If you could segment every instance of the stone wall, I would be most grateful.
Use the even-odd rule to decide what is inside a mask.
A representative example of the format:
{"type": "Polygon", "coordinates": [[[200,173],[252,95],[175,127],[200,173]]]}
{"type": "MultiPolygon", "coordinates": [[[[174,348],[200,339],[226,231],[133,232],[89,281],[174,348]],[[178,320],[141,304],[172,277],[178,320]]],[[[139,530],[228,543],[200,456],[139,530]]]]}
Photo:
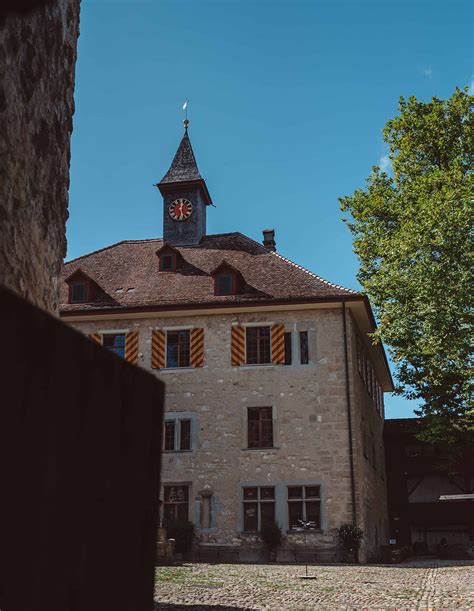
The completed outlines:
{"type": "MultiPolygon", "coordinates": [[[[169,418],[183,417],[192,419],[193,439],[191,451],[163,452],[162,480],[164,484],[182,483],[189,486],[190,514],[202,542],[240,546],[242,559],[243,548],[259,546],[258,536],[242,533],[242,486],[275,486],[276,518],[286,533],[288,526],[287,485],[320,485],[322,494],[322,531],[308,533],[308,546],[329,547],[335,545],[334,528],[352,521],[352,501],[342,315],[340,307],[297,311],[177,317],[112,320],[72,323],[86,333],[119,330],[139,330],[139,364],[146,369],[151,369],[151,335],[154,328],[204,327],[205,359],[204,368],[163,370],[157,374],[167,385],[166,410],[169,418]],[[290,366],[267,365],[231,366],[230,350],[232,322],[242,323],[284,323],[286,332],[292,331],[294,363],[290,366]],[[257,450],[247,448],[247,407],[273,407],[274,448],[257,450]],[[298,331],[309,331],[309,365],[298,364],[298,331]],[[200,528],[202,512],[210,504],[206,498],[212,492],[210,528],[200,528]]],[[[359,523],[371,536],[363,551],[362,559],[375,553],[375,542],[364,509],[368,503],[372,509],[371,518],[379,530],[386,519],[385,485],[382,479],[383,462],[375,469],[367,467],[361,454],[361,418],[374,419],[374,433],[378,448],[382,442],[382,421],[358,387],[352,389],[356,489],[359,523]]],[[[350,386],[359,383],[353,371],[352,337],[356,333],[348,313],[350,386]]],[[[285,546],[290,549],[304,544],[301,534],[288,533],[285,546]]]]}
{"type": "Polygon", "coordinates": [[[58,277],[66,250],[65,225],[67,218],[69,178],[70,140],[74,107],[73,97],[77,39],[79,31],[79,0],[57,0],[26,14],[0,16],[0,283],[48,311],[56,311],[58,298],[58,277]]]}
{"type": "MultiPolygon", "coordinates": [[[[381,545],[388,545],[388,517],[385,457],[383,439],[383,428],[384,422],[383,411],[379,414],[358,370],[356,348],[356,336],[363,337],[359,330],[353,317],[348,315],[348,329],[350,329],[349,354],[349,363],[351,398],[353,413],[354,458],[356,478],[356,493],[357,521],[358,525],[364,532],[361,554],[366,559],[376,559],[381,545]]],[[[366,345],[371,340],[366,337],[366,345]]]]}

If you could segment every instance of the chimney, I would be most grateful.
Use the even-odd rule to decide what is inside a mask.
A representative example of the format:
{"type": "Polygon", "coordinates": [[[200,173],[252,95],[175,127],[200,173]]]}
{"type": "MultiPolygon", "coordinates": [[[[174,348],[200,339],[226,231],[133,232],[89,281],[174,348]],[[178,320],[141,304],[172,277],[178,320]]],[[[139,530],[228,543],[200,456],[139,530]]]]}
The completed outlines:
{"type": "Polygon", "coordinates": [[[275,231],[274,229],[266,229],[264,230],[263,231],[263,245],[270,250],[276,252],[275,231]]]}

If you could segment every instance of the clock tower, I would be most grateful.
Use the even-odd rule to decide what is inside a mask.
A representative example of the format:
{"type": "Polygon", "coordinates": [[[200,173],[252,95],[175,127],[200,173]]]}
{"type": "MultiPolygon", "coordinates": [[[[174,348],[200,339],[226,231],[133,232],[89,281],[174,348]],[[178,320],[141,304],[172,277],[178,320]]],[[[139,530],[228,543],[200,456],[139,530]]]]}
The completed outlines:
{"type": "Polygon", "coordinates": [[[205,182],[199,173],[188,133],[188,123],[185,119],[185,132],[168,172],[157,185],[163,197],[163,238],[165,242],[175,246],[184,246],[197,245],[206,234],[206,208],[212,203],[210,195],[205,182]]]}

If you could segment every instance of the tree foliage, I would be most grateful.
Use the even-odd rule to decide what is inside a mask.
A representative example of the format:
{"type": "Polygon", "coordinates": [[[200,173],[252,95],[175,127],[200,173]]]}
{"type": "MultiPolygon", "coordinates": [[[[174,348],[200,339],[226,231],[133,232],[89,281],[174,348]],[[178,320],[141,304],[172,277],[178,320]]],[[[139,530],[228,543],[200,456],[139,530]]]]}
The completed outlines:
{"type": "Polygon", "coordinates": [[[396,367],[399,393],[421,402],[420,415],[427,417],[426,439],[451,444],[461,439],[472,444],[473,432],[473,411],[469,409],[472,390],[470,362],[472,335],[472,261],[474,128],[473,97],[465,90],[457,89],[447,101],[434,98],[427,104],[413,97],[400,99],[398,115],[386,124],[383,135],[389,150],[392,172],[388,174],[375,165],[364,189],[340,199],[341,209],[351,216],[345,220],[354,236],[354,249],[360,260],[358,279],[373,303],[379,323],[373,342],[383,340],[388,346],[396,367]]]}

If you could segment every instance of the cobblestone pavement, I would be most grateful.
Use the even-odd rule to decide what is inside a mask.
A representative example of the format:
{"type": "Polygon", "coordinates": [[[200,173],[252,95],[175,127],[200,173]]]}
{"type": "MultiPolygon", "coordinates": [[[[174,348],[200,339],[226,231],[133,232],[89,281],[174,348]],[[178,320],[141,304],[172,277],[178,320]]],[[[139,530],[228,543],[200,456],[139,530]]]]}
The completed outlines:
{"type": "Polygon", "coordinates": [[[172,567],[161,567],[156,570],[155,610],[189,609],[198,610],[320,609],[325,608],[352,609],[356,608],[367,609],[393,608],[402,609],[474,609],[474,562],[464,561],[419,561],[393,565],[338,565],[310,566],[307,571],[317,579],[305,580],[300,578],[305,572],[305,567],[300,565],[188,564],[172,567]]]}

